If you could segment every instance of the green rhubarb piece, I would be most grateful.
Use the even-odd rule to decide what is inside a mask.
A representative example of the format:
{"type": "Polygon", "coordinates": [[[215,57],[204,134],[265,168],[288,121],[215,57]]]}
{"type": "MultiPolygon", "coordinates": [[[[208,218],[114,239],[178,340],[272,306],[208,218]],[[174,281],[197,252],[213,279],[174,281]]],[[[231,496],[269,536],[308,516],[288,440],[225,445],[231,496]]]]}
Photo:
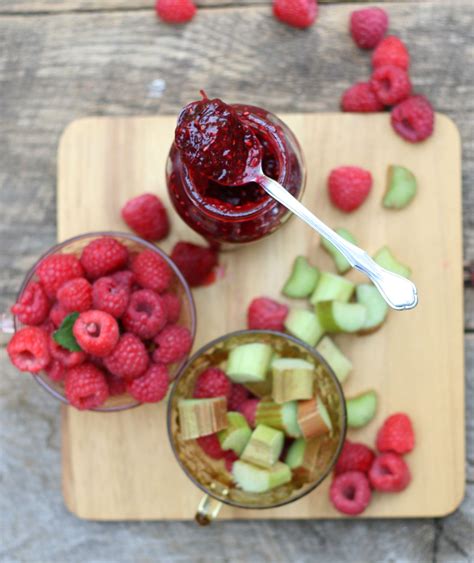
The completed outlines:
{"type": "MultiPolygon", "coordinates": [[[[324,250],[326,250],[330,254],[334,261],[336,266],[337,271],[342,274],[346,272],[351,268],[350,264],[340,251],[339,252],[333,244],[323,237],[321,237],[321,244],[324,250]]],[[[357,244],[357,240],[347,229],[343,228],[338,228],[334,231],[346,240],[354,244],[357,244]]]]}
{"type": "Polygon", "coordinates": [[[254,493],[264,493],[291,481],[292,477],[291,469],[285,464],[281,462],[277,462],[272,468],[264,468],[256,466],[241,460],[237,460],[233,465],[232,472],[235,483],[245,492],[254,493]]]}
{"type": "Polygon", "coordinates": [[[304,458],[306,447],[307,441],[303,438],[299,438],[292,443],[288,450],[287,454],[285,458],[285,463],[292,469],[296,469],[302,466],[304,458]]]}
{"type": "Polygon", "coordinates": [[[252,433],[252,431],[245,417],[241,413],[231,411],[227,413],[228,423],[228,427],[225,429],[218,432],[218,439],[223,450],[231,450],[235,452],[237,456],[240,456],[248,442],[252,433]]]}
{"type": "Polygon", "coordinates": [[[388,246],[384,246],[373,257],[374,261],[384,268],[395,273],[408,278],[411,276],[412,271],[408,266],[404,265],[397,260],[388,246]]]}
{"type": "Polygon", "coordinates": [[[318,394],[316,398],[298,402],[297,417],[297,421],[302,433],[303,437],[307,439],[320,436],[329,432],[332,432],[333,428],[332,422],[327,408],[318,394]]]}
{"type": "Polygon", "coordinates": [[[263,424],[258,424],[252,434],[241,455],[241,459],[258,466],[268,468],[272,467],[278,460],[281,454],[284,444],[284,433],[280,430],[272,428],[263,424]]]}
{"type": "Polygon", "coordinates": [[[311,346],[315,346],[323,334],[323,330],[317,316],[313,312],[302,309],[291,309],[285,320],[284,326],[289,333],[311,346]]]}
{"type": "Polygon", "coordinates": [[[314,365],[300,358],[278,358],[272,362],[271,366],[272,372],[272,397],[276,403],[283,403],[289,401],[303,399],[307,399],[313,396],[314,378],[314,365]]]}
{"type": "Polygon", "coordinates": [[[352,369],[352,363],[343,353],[329,336],[325,336],[319,343],[316,348],[316,349],[326,361],[335,374],[338,379],[341,383],[344,382],[352,369]]]}
{"type": "Polygon", "coordinates": [[[387,181],[386,192],[383,199],[383,206],[387,208],[397,209],[401,209],[407,206],[412,201],[416,194],[417,190],[417,181],[415,176],[408,168],[398,165],[389,165],[387,172],[387,181]]]}
{"type": "Polygon", "coordinates": [[[237,346],[229,352],[226,373],[233,382],[240,383],[258,381],[264,381],[273,355],[273,351],[270,345],[262,343],[250,343],[237,346]]]}
{"type": "Polygon", "coordinates": [[[307,258],[303,256],[298,256],[294,262],[291,273],[283,288],[282,293],[291,298],[301,298],[308,297],[313,291],[318,280],[319,272],[317,268],[309,264],[307,258]]]}
{"type": "Polygon", "coordinates": [[[264,381],[260,382],[247,382],[243,384],[252,394],[259,398],[264,398],[270,396],[272,391],[272,377],[267,377],[264,381]]]}
{"type": "Polygon", "coordinates": [[[321,325],[326,332],[333,333],[347,332],[352,333],[361,330],[365,322],[367,313],[365,306],[357,303],[348,303],[336,301],[324,301],[316,304],[315,309],[321,325]]]}
{"type": "Polygon", "coordinates": [[[228,426],[227,407],[227,401],[225,397],[214,397],[216,398],[193,399],[183,399],[179,401],[178,406],[180,430],[183,440],[193,439],[215,433],[227,427],[228,426]]]}
{"type": "Polygon", "coordinates": [[[322,443],[320,439],[316,438],[308,440],[300,438],[291,443],[284,461],[292,470],[298,478],[308,482],[314,479],[321,461],[321,447],[322,443]]]}
{"type": "Polygon", "coordinates": [[[377,288],[371,284],[361,284],[356,287],[356,295],[357,301],[366,307],[367,311],[366,320],[360,332],[372,332],[378,329],[384,322],[388,313],[388,306],[384,299],[380,294],[377,288]]]}
{"type": "Polygon", "coordinates": [[[355,284],[345,278],[329,272],[322,272],[315,289],[310,299],[311,304],[315,304],[322,301],[330,301],[334,300],[346,302],[351,298],[355,288],[355,284]]]}
{"type": "Polygon", "coordinates": [[[257,407],[255,419],[256,424],[263,424],[284,431],[288,436],[296,438],[301,436],[301,430],[298,424],[298,405],[297,401],[291,401],[281,404],[271,401],[260,401],[257,407]]]}
{"type": "Polygon", "coordinates": [[[376,413],[378,401],[376,391],[371,390],[346,400],[347,419],[347,423],[350,428],[359,428],[364,426],[370,422],[374,417],[376,413]]]}

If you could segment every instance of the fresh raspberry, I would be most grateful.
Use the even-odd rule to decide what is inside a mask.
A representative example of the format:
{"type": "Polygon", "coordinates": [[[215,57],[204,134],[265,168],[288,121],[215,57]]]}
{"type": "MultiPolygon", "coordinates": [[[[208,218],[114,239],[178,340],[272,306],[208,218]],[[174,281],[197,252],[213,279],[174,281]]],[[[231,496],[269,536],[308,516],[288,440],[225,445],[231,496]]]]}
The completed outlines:
{"type": "Polygon", "coordinates": [[[105,312],[92,309],[86,312],[81,313],[73,325],[73,334],[80,347],[86,352],[99,357],[104,357],[110,354],[117,344],[119,337],[119,328],[116,319],[109,314],[105,312]]]}
{"type": "Polygon", "coordinates": [[[11,310],[12,312],[22,324],[33,325],[40,325],[47,319],[50,307],[48,298],[42,286],[37,282],[30,282],[25,289],[16,303],[12,306],[11,310]]]}
{"type": "Polygon", "coordinates": [[[415,437],[411,419],[404,413],[395,413],[387,418],[378,432],[376,440],[376,447],[381,452],[394,452],[400,454],[404,454],[413,450],[415,443],[415,437]]]}
{"type": "Polygon", "coordinates": [[[110,314],[116,318],[120,318],[124,313],[128,304],[130,295],[130,291],[127,286],[118,282],[112,277],[102,277],[94,282],[92,288],[92,304],[94,309],[104,311],[110,314]]]}
{"type": "Polygon", "coordinates": [[[252,300],[248,308],[247,315],[247,324],[249,329],[261,329],[283,331],[284,329],[284,322],[288,314],[288,308],[287,306],[267,297],[260,297],[252,300]]]}
{"type": "Polygon", "coordinates": [[[167,321],[170,324],[175,324],[179,319],[181,311],[181,299],[176,295],[168,292],[161,295],[166,311],[167,321]]]}
{"type": "Polygon", "coordinates": [[[393,65],[401,68],[405,70],[408,70],[410,63],[410,59],[408,51],[404,43],[397,36],[387,36],[378,44],[372,55],[372,65],[375,69],[380,66],[393,65]]]}
{"type": "Polygon", "coordinates": [[[407,72],[402,68],[391,65],[377,67],[374,71],[371,78],[371,85],[380,102],[387,106],[393,105],[405,99],[410,95],[411,89],[411,83],[407,72]]]}
{"type": "Polygon", "coordinates": [[[66,373],[65,386],[65,394],[70,404],[78,409],[83,410],[96,408],[104,404],[109,395],[105,374],[98,368],[89,362],[84,364],[68,369],[66,373]]]}
{"type": "Polygon", "coordinates": [[[257,408],[260,401],[259,399],[249,399],[241,404],[238,410],[241,414],[243,414],[250,426],[253,428],[255,427],[255,420],[257,408]]]}
{"type": "Polygon", "coordinates": [[[393,128],[401,137],[410,142],[416,143],[422,141],[431,136],[434,128],[434,112],[430,102],[423,96],[418,95],[407,98],[394,107],[391,112],[391,123],[393,128]]]}
{"type": "Polygon", "coordinates": [[[170,229],[167,211],[161,200],[155,195],[146,193],[129,200],[122,209],[122,217],[129,227],[141,237],[147,240],[154,241],[159,241],[165,238],[168,234],[170,229]]]}
{"type": "Polygon", "coordinates": [[[210,457],[213,459],[222,459],[226,457],[226,452],[222,448],[216,433],[200,437],[196,440],[201,449],[210,457]]]}
{"type": "Polygon", "coordinates": [[[147,351],[142,341],[136,335],[129,333],[125,333],[120,338],[112,353],[104,359],[105,367],[113,374],[127,380],[131,380],[143,374],[148,367],[149,361],[147,351]]]}
{"type": "Polygon", "coordinates": [[[50,355],[48,345],[48,340],[49,336],[41,329],[37,327],[24,327],[15,333],[7,346],[7,351],[9,355],[11,362],[21,371],[36,373],[47,367],[50,361],[50,355]]]}
{"type": "Polygon", "coordinates": [[[180,361],[186,357],[191,350],[193,341],[190,331],[185,327],[174,325],[168,325],[155,337],[154,341],[156,348],[153,354],[153,360],[157,363],[161,363],[168,364],[180,361]]]}
{"type": "Polygon", "coordinates": [[[357,515],[362,513],[366,509],[370,502],[371,498],[371,491],[367,477],[364,473],[357,471],[349,471],[335,477],[331,485],[329,495],[332,504],[339,512],[350,515],[357,515]]]}
{"type": "Polygon", "coordinates": [[[105,236],[93,240],[83,249],[81,257],[81,263],[89,278],[94,279],[104,276],[121,269],[127,264],[128,258],[128,250],[121,242],[109,236],[105,236]]]}
{"type": "Polygon", "coordinates": [[[125,286],[130,292],[135,284],[135,277],[134,273],[129,270],[121,270],[110,275],[111,278],[120,285],[125,286]]]}
{"type": "Polygon", "coordinates": [[[75,278],[64,283],[57,291],[57,299],[62,308],[70,312],[83,312],[89,310],[92,304],[92,286],[86,279],[81,277],[82,278],[75,278]]]}
{"type": "Polygon", "coordinates": [[[155,252],[151,250],[144,250],[133,259],[132,266],[132,270],[135,275],[136,281],[142,288],[156,291],[160,293],[167,290],[172,280],[173,275],[171,269],[165,259],[155,252]]]}
{"type": "Polygon", "coordinates": [[[123,325],[126,330],[135,334],[142,339],[153,339],[158,333],[166,324],[167,320],[165,307],[163,301],[160,296],[153,291],[148,289],[144,289],[133,292],[131,296],[126,310],[122,318],[123,325]]]}
{"type": "Polygon", "coordinates": [[[248,390],[244,386],[240,384],[232,384],[231,389],[228,400],[228,411],[238,411],[242,404],[249,399],[250,395],[248,390]]]}
{"type": "Polygon", "coordinates": [[[185,23],[191,20],[194,16],[197,10],[195,4],[190,0],[156,0],[155,5],[155,10],[158,17],[162,20],[168,23],[175,23],[173,24],[185,23]]]}
{"type": "Polygon", "coordinates": [[[358,47],[365,49],[372,49],[381,41],[387,30],[388,26],[388,16],[384,9],[374,7],[357,10],[352,13],[350,19],[350,31],[354,41],[358,47]]]}
{"type": "Polygon", "coordinates": [[[56,329],[56,327],[52,320],[49,318],[47,318],[44,323],[43,323],[38,327],[40,328],[48,334],[52,334],[56,329]]]}
{"type": "Polygon", "coordinates": [[[49,315],[50,320],[57,328],[60,327],[66,316],[68,316],[70,312],[62,306],[59,302],[55,302],[51,308],[49,315]]]}
{"type": "Polygon", "coordinates": [[[360,443],[353,443],[346,439],[338,459],[335,468],[335,476],[349,471],[358,471],[367,474],[375,457],[374,453],[367,445],[360,443]]]}
{"type": "Polygon", "coordinates": [[[222,370],[216,367],[209,367],[199,375],[196,381],[193,396],[196,398],[207,398],[224,396],[228,398],[230,396],[232,383],[231,382],[222,370]]]}
{"type": "Polygon", "coordinates": [[[345,212],[350,212],[358,208],[366,199],[372,187],[372,176],[368,171],[356,166],[342,166],[332,170],[328,179],[328,189],[330,199],[334,206],[345,212]]]}
{"type": "Polygon", "coordinates": [[[81,351],[71,351],[63,347],[51,336],[49,339],[49,350],[51,357],[58,361],[66,368],[70,368],[79,365],[84,362],[86,358],[86,354],[81,351]]]}
{"type": "Polygon", "coordinates": [[[376,457],[369,472],[370,483],[375,490],[385,492],[399,492],[405,489],[411,481],[411,474],[408,466],[402,457],[393,453],[384,453],[376,457]]]}
{"type": "Polygon", "coordinates": [[[53,359],[45,369],[46,374],[51,380],[56,382],[63,381],[65,378],[66,373],[66,369],[64,365],[60,361],[53,359]]]}
{"type": "Polygon", "coordinates": [[[206,281],[214,268],[218,263],[218,255],[216,251],[210,248],[197,245],[189,242],[182,241],[175,244],[171,254],[171,258],[179,269],[190,286],[194,287],[205,284],[206,281]]]}
{"type": "Polygon", "coordinates": [[[370,83],[366,82],[360,82],[353,85],[344,92],[341,102],[341,107],[344,112],[377,112],[383,110],[384,106],[377,97],[370,83]]]}
{"type": "Polygon", "coordinates": [[[161,364],[152,364],[145,373],[127,384],[127,390],[135,399],[143,403],[155,403],[164,399],[167,393],[170,379],[168,371],[165,365],[161,364]]]}
{"type": "Polygon", "coordinates": [[[273,13],[276,18],[285,23],[291,26],[299,28],[306,28],[312,25],[316,19],[318,14],[318,3],[314,0],[273,0],[273,13]]]}
{"type": "Polygon", "coordinates": [[[115,375],[109,372],[106,372],[106,379],[110,396],[116,396],[121,395],[127,392],[127,383],[125,379],[121,377],[115,375]]]}
{"type": "Polygon", "coordinates": [[[77,257],[71,254],[53,254],[43,259],[36,269],[36,273],[46,293],[49,298],[54,298],[59,287],[67,281],[84,275],[83,269],[77,257]]]}
{"type": "Polygon", "coordinates": [[[224,456],[225,466],[226,470],[230,473],[232,472],[234,462],[238,460],[239,458],[235,452],[231,450],[229,450],[225,452],[225,458],[224,456]]]}

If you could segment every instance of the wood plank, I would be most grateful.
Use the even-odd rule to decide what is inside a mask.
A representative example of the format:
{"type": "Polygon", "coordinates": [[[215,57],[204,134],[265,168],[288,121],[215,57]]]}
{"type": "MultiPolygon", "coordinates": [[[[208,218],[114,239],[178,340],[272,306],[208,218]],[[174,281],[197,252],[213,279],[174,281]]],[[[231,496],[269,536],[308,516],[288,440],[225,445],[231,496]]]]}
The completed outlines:
{"type": "MultiPolygon", "coordinates": [[[[337,225],[341,221],[371,253],[387,242],[413,269],[421,304],[411,313],[392,313],[383,329],[368,338],[340,337],[339,342],[357,367],[345,386],[348,397],[372,386],[378,391],[382,401],[375,423],[350,436],[373,441],[376,426],[390,413],[400,409],[410,412],[420,437],[419,444],[409,459],[415,478],[410,490],[387,503],[378,498],[365,514],[369,517],[438,516],[451,512],[462,500],[464,481],[463,353],[462,318],[462,265],[460,211],[460,148],[457,130],[448,118],[437,114],[437,133],[426,143],[413,148],[393,134],[384,115],[365,116],[333,114],[291,114],[284,117],[299,139],[307,158],[308,180],[304,202],[330,224],[337,225]],[[330,205],[325,193],[325,177],[342,159],[366,167],[374,173],[374,192],[360,213],[344,217],[330,205]],[[381,212],[380,200],[385,188],[386,166],[392,159],[411,168],[421,184],[418,198],[404,213],[381,212]],[[452,193],[448,194],[443,187],[451,181],[452,193]],[[433,412],[443,412],[443,417],[432,417],[433,412]]],[[[91,519],[190,519],[201,493],[177,470],[167,444],[163,405],[153,405],[105,416],[68,409],[64,416],[64,480],[67,506],[76,514],[91,519]]],[[[89,118],[74,122],[65,132],[60,147],[58,169],[58,232],[60,240],[88,230],[124,228],[118,213],[123,202],[135,194],[153,190],[168,201],[164,178],[166,151],[173,137],[175,116],[131,119],[89,118]]],[[[318,237],[301,222],[295,220],[261,243],[221,255],[226,277],[212,286],[195,291],[198,325],[195,349],[221,334],[245,327],[245,305],[256,295],[278,296],[281,285],[296,254],[309,254],[322,269],[331,268],[331,261],[318,246],[318,237]],[[260,276],[257,272],[272,272],[271,276],[260,276]]],[[[267,512],[223,509],[223,518],[321,518],[338,516],[327,500],[327,481],[323,489],[290,506],[267,512]]],[[[200,239],[173,214],[173,230],[163,248],[168,251],[177,239],[200,239]]],[[[351,271],[352,280],[365,279],[351,271]]]]}

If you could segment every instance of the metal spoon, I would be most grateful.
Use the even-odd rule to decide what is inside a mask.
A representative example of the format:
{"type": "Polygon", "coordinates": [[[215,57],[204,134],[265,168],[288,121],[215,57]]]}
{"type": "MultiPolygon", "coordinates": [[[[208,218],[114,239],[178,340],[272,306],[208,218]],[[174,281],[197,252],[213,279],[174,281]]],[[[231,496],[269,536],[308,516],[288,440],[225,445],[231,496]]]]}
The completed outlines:
{"type": "Polygon", "coordinates": [[[365,251],[341,237],[318,218],[276,181],[265,175],[262,168],[262,148],[258,140],[254,135],[253,145],[249,151],[245,173],[239,178],[237,183],[232,178],[232,185],[241,185],[251,182],[256,182],[272,197],[296,215],[335,246],[354,268],[367,275],[377,288],[389,306],[397,310],[412,309],[418,304],[417,287],[409,280],[378,265],[365,251]]]}

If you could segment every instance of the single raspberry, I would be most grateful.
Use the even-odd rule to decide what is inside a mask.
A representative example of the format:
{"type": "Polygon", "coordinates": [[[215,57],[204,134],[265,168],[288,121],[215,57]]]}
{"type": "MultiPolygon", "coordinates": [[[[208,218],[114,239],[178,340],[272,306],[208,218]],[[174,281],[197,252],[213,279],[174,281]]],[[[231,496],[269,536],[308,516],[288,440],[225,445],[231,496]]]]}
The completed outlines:
{"type": "Polygon", "coordinates": [[[62,306],[59,302],[55,302],[51,308],[49,315],[50,320],[57,328],[60,327],[66,316],[68,316],[70,312],[62,306]]]}
{"type": "Polygon", "coordinates": [[[129,270],[121,270],[110,275],[111,278],[120,285],[125,286],[130,292],[135,284],[135,277],[134,273],[129,270]]]}
{"type": "Polygon", "coordinates": [[[372,55],[372,65],[375,69],[380,66],[393,65],[401,68],[405,70],[408,70],[410,63],[410,59],[408,51],[404,43],[397,36],[387,36],[378,44],[372,55]]]}
{"type": "Polygon", "coordinates": [[[183,241],[179,241],[174,247],[171,254],[171,258],[179,269],[190,286],[194,287],[205,284],[206,281],[214,268],[218,263],[218,255],[216,251],[210,248],[183,241]]]}
{"type": "Polygon", "coordinates": [[[243,414],[250,426],[253,428],[255,427],[255,420],[257,408],[260,401],[259,399],[249,399],[241,404],[238,410],[241,414],[243,414]]]}
{"type": "Polygon", "coordinates": [[[152,339],[163,329],[167,321],[165,306],[160,296],[153,291],[148,289],[144,289],[133,292],[131,296],[126,310],[122,318],[123,325],[126,330],[135,334],[142,339],[152,339]]]}
{"type": "Polygon", "coordinates": [[[391,65],[378,66],[374,71],[371,78],[371,85],[380,102],[387,106],[393,105],[405,99],[410,95],[411,89],[411,83],[407,72],[399,67],[391,65]]]}
{"type": "Polygon", "coordinates": [[[396,133],[406,140],[414,143],[422,141],[431,136],[434,128],[434,111],[429,101],[423,96],[419,95],[415,95],[404,100],[394,107],[391,112],[391,124],[396,133]]]}
{"type": "Polygon", "coordinates": [[[41,284],[37,282],[30,282],[22,293],[17,302],[12,306],[11,310],[12,312],[22,324],[33,325],[40,325],[47,319],[50,307],[48,298],[41,284]]]}
{"type": "Polygon", "coordinates": [[[371,491],[367,477],[364,473],[357,471],[349,471],[335,477],[331,485],[329,495],[332,504],[339,512],[350,515],[357,515],[362,513],[366,509],[370,502],[371,498],[371,491]]]}
{"type": "Polygon", "coordinates": [[[249,329],[261,329],[283,331],[284,329],[284,322],[288,314],[288,308],[287,306],[267,297],[260,297],[252,300],[248,308],[247,315],[247,324],[249,329]]]}
{"type": "Polygon", "coordinates": [[[318,3],[314,0],[273,0],[273,13],[276,18],[285,23],[291,26],[299,28],[306,28],[312,25],[316,19],[318,14],[318,3]]]}
{"type": "Polygon", "coordinates": [[[49,336],[43,330],[38,327],[24,327],[15,333],[7,346],[7,351],[12,363],[21,371],[36,373],[47,367],[50,361],[50,354],[48,344],[49,336]]]}
{"type": "Polygon", "coordinates": [[[178,322],[180,316],[181,310],[181,299],[176,295],[168,292],[161,295],[166,311],[167,321],[170,324],[174,324],[178,322]]]}
{"type": "Polygon", "coordinates": [[[235,452],[231,450],[229,450],[225,452],[225,455],[224,460],[226,469],[230,474],[232,471],[234,462],[238,460],[239,458],[235,452]]]}
{"type": "Polygon", "coordinates": [[[411,474],[408,466],[402,457],[394,453],[384,453],[376,457],[369,472],[370,483],[375,490],[383,492],[399,492],[405,489],[411,481],[411,474]]]}
{"type": "Polygon", "coordinates": [[[112,353],[104,359],[105,367],[113,374],[127,380],[131,380],[143,374],[148,367],[149,361],[147,351],[142,341],[136,335],[129,333],[125,333],[120,338],[112,353]]]}
{"type": "Polygon", "coordinates": [[[119,328],[116,319],[109,314],[105,312],[92,309],[86,312],[81,313],[73,325],[73,334],[80,347],[86,352],[99,357],[104,357],[111,353],[118,341],[119,337],[119,328]]]}
{"type": "Polygon", "coordinates": [[[64,365],[60,361],[53,359],[45,369],[46,374],[51,380],[56,382],[63,381],[65,378],[66,373],[66,369],[64,365]]]}
{"type": "Polygon", "coordinates": [[[122,217],[129,227],[141,237],[147,240],[154,241],[159,241],[163,239],[168,235],[170,227],[166,209],[162,202],[156,195],[146,193],[129,200],[122,209],[122,217]]]}
{"type": "Polygon", "coordinates": [[[388,16],[384,9],[374,7],[357,10],[352,13],[350,19],[350,31],[354,41],[358,47],[365,49],[372,49],[381,41],[387,30],[388,26],[388,16]]]}
{"type": "Polygon", "coordinates": [[[54,298],[59,287],[67,281],[84,275],[83,269],[77,257],[71,254],[53,254],[43,259],[36,269],[36,273],[46,293],[49,298],[54,298]]]}
{"type": "Polygon", "coordinates": [[[49,350],[51,357],[59,361],[65,368],[69,368],[74,367],[83,363],[86,359],[86,354],[81,351],[71,351],[63,347],[51,336],[49,339],[49,350]]]}
{"type": "Polygon", "coordinates": [[[109,395],[108,388],[105,375],[102,370],[90,363],[85,363],[78,366],[68,369],[66,373],[65,384],[65,394],[70,404],[78,409],[83,410],[96,408],[104,404],[109,395]]]}
{"type": "Polygon", "coordinates": [[[83,312],[89,310],[92,304],[92,286],[86,279],[81,277],[82,278],[75,278],[64,283],[57,291],[57,299],[62,308],[70,312],[83,312]]]}
{"type": "Polygon", "coordinates": [[[404,413],[395,413],[387,418],[378,432],[376,440],[376,447],[381,452],[394,452],[400,454],[404,454],[413,450],[415,443],[415,437],[412,423],[408,415],[404,413]]]}
{"type": "Polygon", "coordinates": [[[217,434],[212,434],[200,437],[196,440],[201,449],[210,457],[213,459],[222,459],[226,457],[226,452],[222,448],[218,439],[217,434]]]}
{"type": "Polygon", "coordinates": [[[38,327],[40,328],[48,334],[52,334],[56,329],[56,327],[52,320],[49,318],[47,318],[44,323],[43,323],[38,327]]]}
{"type": "Polygon", "coordinates": [[[168,325],[155,337],[154,341],[156,348],[153,354],[153,360],[157,363],[161,363],[168,364],[177,362],[183,360],[189,353],[192,347],[193,340],[190,331],[185,327],[174,325],[168,325]]]}
{"type": "Polygon", "coordinates": [[[360,443],[353,443],[346,439],[338,459],[335,468],[335,474],[338,475],[350,471],[358,471],[367,474],[375,457],[374,453],[367,445],[360,443]]]}
{"type": "Polygon", "coordinates": [[[367,197],[372,187],[372,175],[368,171],[356,166],[342,166],[332,170],[328,179],[328,189],[330,199],[334,206],[345,212],[350,212],[360,207],[367,197]]]}
{"type": "Polygon", "coordinates": [[[112,277],[102,277],[94,282],[92,288],[92,305],[94,309],[104,311],[110,314],[116,318],[120,318],[124,313],[128,304],[130,295],[130,291],[126,285],[121,284],[112,277]]]}
{"type": "Polygon", "coordinates": [[[83,249],[80,261],[89,278],[94,279],[104,276],[121,269],[128,263],[128,250],[121,242],[109,236],[105,236],[93,240],[83,249]]]}
{"type": "Polygon", "coordinates": [[[220,369],[216,367],[209,367],[199,375],[196,381],[193,396],[196,398],[207,398],[224,396],[228,398],[230,396],[232,384],[224,372],[220,369]]]}
{"type": "Polygon", "coordinates": [[[249,391],[241,384],[232,384],[231,389],[228,400],[228,411],[238,411],[240,407],[243,403],[249,399],[250,395],[249,391]]]}
{"type": "Polygon", "coordinates": [[[143,403],[155,403],[164,399],[167,393],[170,379],[168,371],[165,365],[161,364],[152,364],[144,374],[134,379],[127,384],[127,390],[135,399],[143,403]]]}
{"type": "Polygon", "coordinates": [[[116,396],[121,395],[127,392],[127,383],[125,379],[121,377],[115,375],[107,371],[105,374],[109,392],[109,396],[116,396]]]}
{"type": "Polygon", "coordinates": [[[155,0],[155,10],[158,17],[162,20],[168,23],[175,23],[173,24],[185,23],[191,20],[194,16],[197,10],[195,4],[190,0],[155,0]]]}
{"type": "Polygon", "coordinates": [[[353,85],[344,92],[341,102],[341,107],[344,112],[376,112],[384,110],[384,106],[378,99],[370,83],[366,82],[360,82],[353,85]]]}
{"type": "Polygon", "coordinates": [[[172,280],[173,274],[171,269],[165,259],[155,252],[151,250],[144,250],[133,259],[132,266],[132,270],[135,275],[136,281],[142,288],[156,291],[160,293],[167,290],[172,280]]]}

